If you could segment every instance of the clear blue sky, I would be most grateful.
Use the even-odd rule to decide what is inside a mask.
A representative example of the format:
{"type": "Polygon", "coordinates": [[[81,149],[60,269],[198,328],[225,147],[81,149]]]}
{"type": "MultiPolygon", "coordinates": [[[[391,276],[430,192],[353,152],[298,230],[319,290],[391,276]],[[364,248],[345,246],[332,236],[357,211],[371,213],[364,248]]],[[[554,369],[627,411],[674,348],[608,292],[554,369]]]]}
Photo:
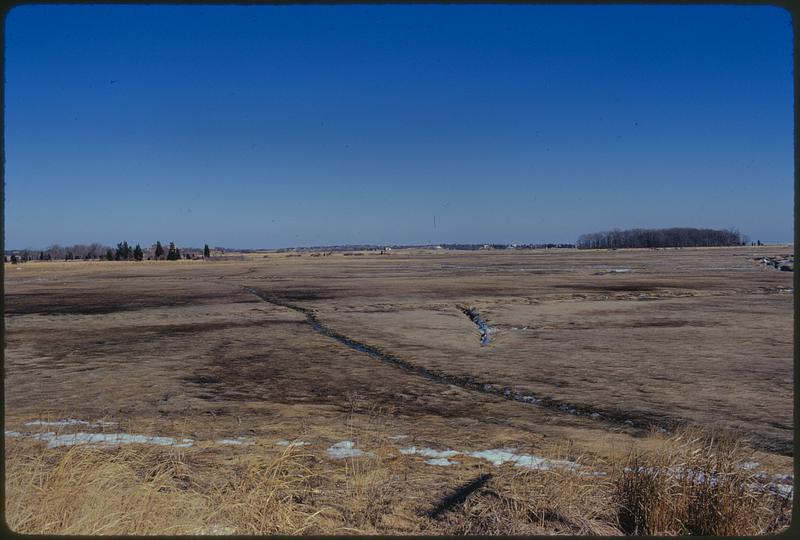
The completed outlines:
{"type": "Polygon", "coordinates": [[[19,6],[6,17],[5,218],[6,248],[40,248],[52,244],[174,241],[181,246],[273,247],[354,243],[573,242],[580,233],[614,228],[688,226],[740,229],[755,241],[793,242],[793,132],[792,31],[790,14],[774,7],[720,6],[83,6],[19,6]]]}

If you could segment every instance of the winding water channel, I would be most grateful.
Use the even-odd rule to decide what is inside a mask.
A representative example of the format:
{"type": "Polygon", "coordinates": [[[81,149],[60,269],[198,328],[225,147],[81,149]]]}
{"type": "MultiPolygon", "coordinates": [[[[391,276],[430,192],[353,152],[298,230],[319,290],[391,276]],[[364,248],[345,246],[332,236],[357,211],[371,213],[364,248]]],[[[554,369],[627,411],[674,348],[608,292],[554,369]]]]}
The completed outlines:
{"type": "Polygon", "coordinates": [[[481,345],[485,346],[490,343],[493,330],[485,321],[481,316],[478,311],[473,308],[458,307],[462,312],[469,317],[471,321],[477,325],[481,334],[481,345]]]}
{"type": "MultiPolygon", "coordinates": [[[[636,421],[627,417],[617,417],[588,408],[563,402],[547,397],[540,398],[515,392],[509,387],[503,387],[478,381],[473,377],[467,377],[431,371],[423,367],[414,365],[396,356],[337,332],[320,321],[314,311],[285,301],[256,288],[244,286],[243,289],[268,303],[290,309],[305,315],[307,323],[317,332],[335,340],[348,347],[411,373],[440,384],[453,385],[472,391],[498,396],[510,400],[533,405],[568,414],[585,416],[593,420],[599,420],[618,425],[643,428],[653,421],[636,421]]],[[[459,308],[469,316],[468,310],[459,308]]]]}

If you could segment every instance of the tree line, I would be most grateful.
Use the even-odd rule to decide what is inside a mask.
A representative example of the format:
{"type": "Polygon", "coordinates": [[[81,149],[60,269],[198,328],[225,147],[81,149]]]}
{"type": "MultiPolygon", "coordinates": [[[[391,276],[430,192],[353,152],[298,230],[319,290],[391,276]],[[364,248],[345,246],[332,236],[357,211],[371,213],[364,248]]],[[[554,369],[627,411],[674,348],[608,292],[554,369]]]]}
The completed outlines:
{"type": "Polygon", "coordinates": [[[185,250],[183,255],[174,242],[170,242],[166,251],[160,241],[148,248],[143,249],[138,243],[134,246],[129,245],[127,241],[122,241],[114,248],[97,243],[68,246],[53,245],[43,250],[36,250],[26,249],[13,251],[10,256],[6,255],[4,260],[13,264],[35,260],[43,261],[62,260],[93,260],[126,261],[159,260],[169,260],[211,258],[211,251],[207,243],[204,247],[201,258],[197,250],[185,250]]]}
{"type": "Polygon", "coordinates": [[[681,247],[717,247],[746,245],[749,239],[735,229],[717,230],[713,229],[681,227],[683,228],[614,230],[610,231],[582,234],[577,241],[577,248],[582,249],[652,248],[681,247]]]}

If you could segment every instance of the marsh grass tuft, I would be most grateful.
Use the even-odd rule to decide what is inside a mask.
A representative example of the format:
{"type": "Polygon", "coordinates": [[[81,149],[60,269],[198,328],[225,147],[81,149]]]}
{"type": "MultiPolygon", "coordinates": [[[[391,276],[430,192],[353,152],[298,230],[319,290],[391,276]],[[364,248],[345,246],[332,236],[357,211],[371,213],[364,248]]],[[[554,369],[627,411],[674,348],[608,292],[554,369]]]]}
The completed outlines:
{"type": "Polygon", "coordinates": [[[752,458],[738,441],[717,434],[682,428],[675,436],[666,438],[653,451],[632,450],[625,459],[616,465],[613,494],[618,511],[617,516],[620,529],[627,534],[662,535],[755,535],[777,531],[789,523],[791,502],[758,487],[755,475],[740,465],[752,458]]]}

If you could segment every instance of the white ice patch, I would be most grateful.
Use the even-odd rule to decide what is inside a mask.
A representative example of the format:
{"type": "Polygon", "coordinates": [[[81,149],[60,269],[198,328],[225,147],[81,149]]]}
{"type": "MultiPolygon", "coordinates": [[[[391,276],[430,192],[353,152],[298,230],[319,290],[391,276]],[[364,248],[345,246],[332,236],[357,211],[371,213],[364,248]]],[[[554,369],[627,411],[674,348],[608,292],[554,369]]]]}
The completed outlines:
{"type": "Polygon", "coordinates": [[[460,463],[456,461],[451,461],[446,458],[436,458],[434,459],[430,459],[424,462],[429,465],[440,466],[448,466],[458,464],[460,463]]]}
{"type": "Polygon", "coordinates": [[[134,435],[122,433],[109,434],[99,433],[87,433],[57,434],[52,432],[32,434],[31,438],[47,442],[49,448],[82,444],[91,444],[112,445],[136,443],[141,444],[148,444],[179,447],[191,447],[194,440],[185,438],[180,441],[170,437],[165,437],[138,435],[134,435]]]}
{"type": "Polygon", "coordinates": [[[391,436],[386,437],[390,440],[398,440],[408,438],[408,435],[394,435],[392,436],[391,436]]]}
{"type": "Polygon", "coordinates": [[[767,484],[760,486],[757,484],[751,484],[750,487],[756,489],[765,489],[783,498],[788,499],[793,499],[793,493],[794,489],[792,485],[784,484],[778,484],[771,482],[767,484]]]}
{"type": "Polygon", "coordinates": [[[514,448],[502,448],[472,452],[467,452],[466,455],[477,458],[486,460],[497,466],[499,466],[507,462],[513,462],[515,466],[525,468],[537,470],[546,470],[552,467],[571,469],[575,469],[579,466],[574,462],[563,460],[557,460],[526,454],[514,454],[514,448]]]}
{"type": "Polygon", "coordinates": [[[419,448],[414,446],[399,449],[400,453],[406,455],[412,455],[416,454],[425,457],[431,458],[424,463],[443,466],[457,464],[458,462],[447,459],[460,454],[480,459],[484,459],[497,466],[511,461],[518,467],[541,470],[545,470],[554,467],[573,469],[577,468],[577,464],[569,461],[557,460],[525,454],[516,454],[513,448],[505,448],[468,452],[461,452],[454,450],[437,450],[425,447],[419,448]]]}
{"type": "Polygon", "coordinates": [[[232,527],[214,524],[213,524],[208,526],[200,528],[194,531],[193,534],[198,535],[223,535],[227,536],[232,535],[236,533],[236,529],[232,527]]]}
{"type": "Polygon", "coordinates": [[[631,272],[631,268],[610,268],[608,269],[604,269],[594,273],[594,275],[601,275],[611,273],[627,273],[631,272]]]}
{"type": "Polygon", "coordinates": [[[81,425],[89,427],[103,427],[116,425],[116,423],[104,421],[91,422],[83,420],[69,419],[65,419],[61,420],[50,421],[44,420],[36,420],[24,423],[27,426],[70,426],[81,425]]]}
{"type": "Polygon", "coordinates": [[[410,447],[399,449],[400,453],[406,455],[411,455],[418,454],[425,457],[440,459],[444,458],[445,459],[460,454],[460,452],[453,450],[449,450],[438,451],[429,447],[418,448],[414,446],[410,447]]]}
{"type": "Polygon", "coordinates": [[[229,439],[227,438],[216,441],[217,443],[225,445],[253,445],[254,443],[253,441],[240,437],[229,439]]]}
{"type": "Polygon", "coordinates": [[[290,441],[283,439],[280,440],[275,443],[280,446],[292,447],[309,445],[310,443],[305,441],[299,440],[294,440],[290,441]]]}
{"type": "Polygon", "coordinates": [[[489,461],[496,466],[502,465],[503,463],[514,460],[516,456],[513,452],[514,448],[504,448],[504,449],[482,450],[484,451],[467,452],[466,455],[476,458],[489,461]]]}
{"type": "Polygon", "coordinates": [[[759,463],[754,461],[747,461],[742,463],[738,466],[742,469],[749,470],[751,470],[755,468],[759,465],[759,463]]]}
{"type": "Polygon", "coordinates": [[[334,459],[340,459],[350,457],[357,457],[367,455],[371,456],[375,455],[369,452],[365,452],[355,447],[355,445],[352,441],[347,440],[336,443],[329,448],[328,447],[327,452],[330,457],[334,459]]]}
{"type": "Polygon", "coordinates": [[[15,431],[6,430],[5,432],[5,436],[10,437],[23,437],[23,434],[15,431]]]}

